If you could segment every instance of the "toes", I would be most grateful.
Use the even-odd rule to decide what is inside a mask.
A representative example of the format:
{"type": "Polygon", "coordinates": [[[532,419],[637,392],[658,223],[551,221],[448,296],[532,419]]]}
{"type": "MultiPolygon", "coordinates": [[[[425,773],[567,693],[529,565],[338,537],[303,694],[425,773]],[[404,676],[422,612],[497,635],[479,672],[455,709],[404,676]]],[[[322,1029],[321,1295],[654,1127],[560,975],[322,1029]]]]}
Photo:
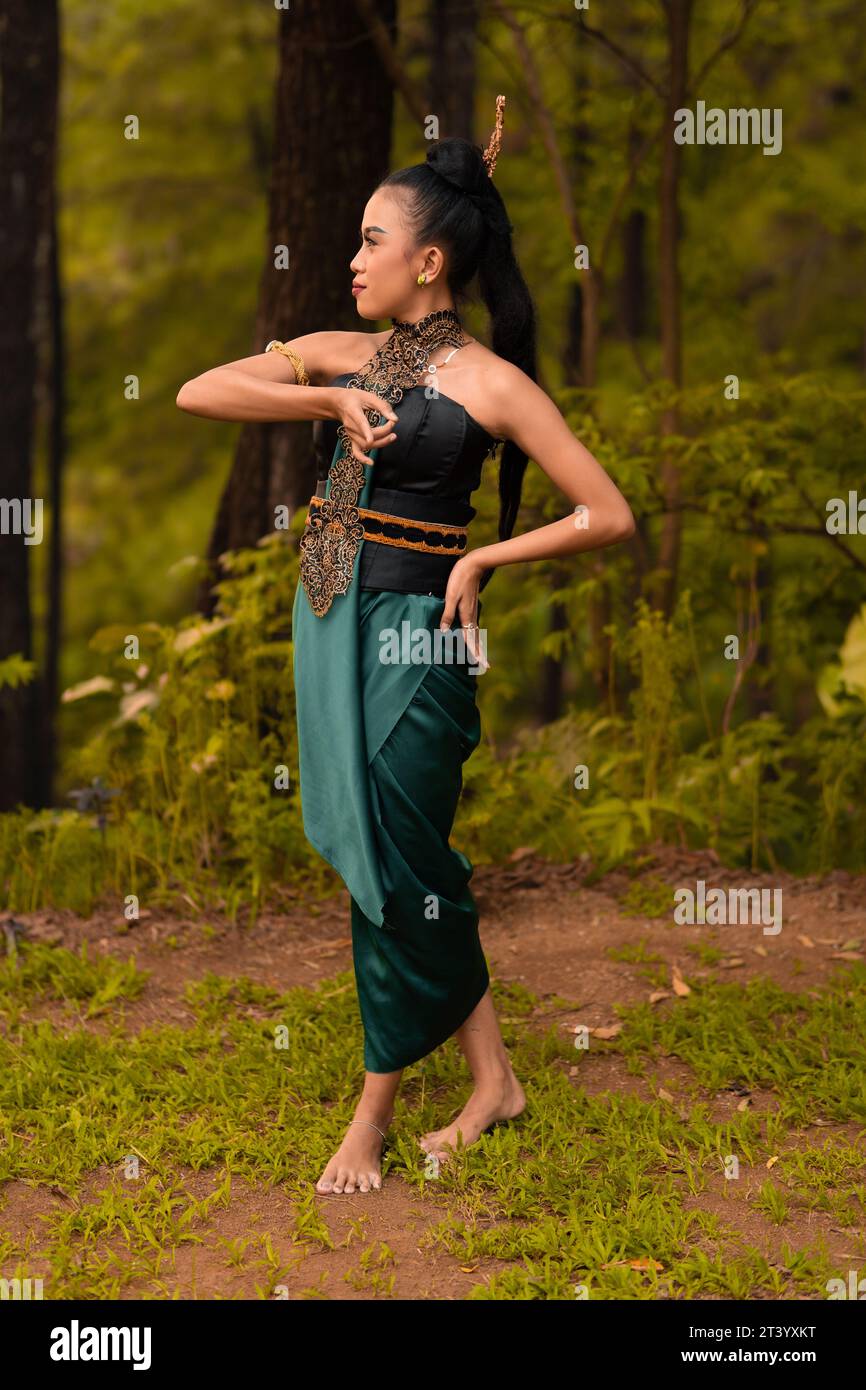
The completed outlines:
{"type": "Polygon", "coordinates": [[[323,1194],[353,1194],[357,1191],[364,1193],[381,1189],[381,1175],[379,1171],[368,1170],[362,1171],[352,1169],[339,1162],[339,1152],[329,1162],[315,1186],[317,1192],[323,1194]]]}
{"type": "Polygon", "coordinates": [[[336,1169],[333,1163],[329,1163],[323,1172],[316,1186],[316,1190],[322,1193],[330,1193],[333,1189],[336,1169]]]}

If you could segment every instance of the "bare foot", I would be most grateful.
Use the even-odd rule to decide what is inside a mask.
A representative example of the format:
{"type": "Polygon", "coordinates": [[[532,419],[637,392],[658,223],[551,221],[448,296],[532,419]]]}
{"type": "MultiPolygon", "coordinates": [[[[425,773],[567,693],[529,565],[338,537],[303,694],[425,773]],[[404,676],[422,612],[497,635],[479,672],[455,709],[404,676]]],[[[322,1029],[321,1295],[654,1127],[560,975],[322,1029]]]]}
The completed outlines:
{"type": "Polygon", "coordinates": [[[439,1160],[447,1160],[457,1147],[459,1134],[465,1147],[474,1143],[487,1128],[496,1121],[514,1118],[522,1112],[526,1105],[525,1094],[510,1066],[498,1084],[476,1088],[460,1113],[448,1127],[425,1134],[419,1141],[420,1148],[429,1154],[435,1154],[439,1160]]]}
{"type": "Polygon", "coordinates": [[[380,1158],[383,1140],[379,1130],[386,1131],[389,1120],[378,1124],[378,1130],[374,1124],[355,1121],[349,1125],[344,1140],[325,1168],[316,1186],[318,1193],[351,1194],[357,1189],[363,1193],[381,1188],[380,1158]]]}

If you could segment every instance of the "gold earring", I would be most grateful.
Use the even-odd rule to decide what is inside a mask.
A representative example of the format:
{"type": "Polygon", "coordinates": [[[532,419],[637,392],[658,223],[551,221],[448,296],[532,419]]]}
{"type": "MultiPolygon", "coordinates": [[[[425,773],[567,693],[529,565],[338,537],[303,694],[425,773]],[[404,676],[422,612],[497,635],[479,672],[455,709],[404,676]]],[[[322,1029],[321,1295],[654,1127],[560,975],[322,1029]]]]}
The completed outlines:
{"type": "Polygon", "coordinates": [[[422,286],[426,281],[426,275],[423,271],[417,278],[417,285],[422,286]]]}

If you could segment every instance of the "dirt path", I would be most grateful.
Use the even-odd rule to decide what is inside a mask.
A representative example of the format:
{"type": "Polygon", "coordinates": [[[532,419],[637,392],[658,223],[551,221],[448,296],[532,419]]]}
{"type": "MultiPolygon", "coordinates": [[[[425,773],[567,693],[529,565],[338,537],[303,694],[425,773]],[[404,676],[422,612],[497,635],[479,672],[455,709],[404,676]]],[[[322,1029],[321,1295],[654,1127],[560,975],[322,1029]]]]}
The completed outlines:
{"type": "MultiPolygon", "coordinates": [[[[866,879],[835,871],[820,880],[722,870],[711,853],[695,854],[659,846],[643,871],[669,884],[783,888],[785,922],[779,935],[763,935],[760,925],[672,927],[671,919],[628,915],[620,901],[634,880],[620,871],[589,887],[582,867],[549,865],[519,851],[507,867],[477,868],[472,885],[481,914],[482,937],[492,975],[503,983],[520,982],[543,1002],[531,1024],[544,1031],[554,1022],[566,1037],[578,1022],[592,1028],[616,1023],[614,1005],[644,1002],[653,988],[636,966],[609,958],[608,950],[645,940],[670,975],[677,968],[699,979],[703,969],[685,945],[700,941],[722,947],[738,982],[762,976],[789,990],[819,989],[838,966],[842,947],[851,959],[866,956],[866,879]],[[543,1005],[555,996],[569,1000],[570,1008],[543,1005]]],[[[201,1225],[202,1246],[181,1248],[165,1281],[183,1297],[254,1297],[259,1274],[230,1265],[222,1241],[268,1231],[277,1255],[294,1266],[284,1297],[377,1298],[382,1288],[359,1263],[360,1250],[388,1247],[380,1266],[393,1277],[392,1297],[458,1299],[504,1264],[491,1258],[465,1264],[443,1252],[418,1249],[423,1230],[446,1214],[442,1198],[420,1197],[400,1176],[390,1175],[380,1193],[315,1199],[338,1249],[311,1252],[299,1260],[291,1238],[293,1203],[279,1188],[233,1183],[230,1203],[201,1225]]],[[[182,994],[186,984],[208,972],[245,976],[277,989],[313,984],[351,966],[347,894],[343,893],[320,905],[298,903],[279,915],[265,913],[251,930],[206,919],[215,934],[203,940],[202,922],[152,912],[124,936],[116,935],[121,913],[104,910],[83,921],[64,911],[19,916],[32,938],[76,949],[86,939],[92,955],[103,951],[153,972],[142,997],[124,1004],[129,1029],[193,1022],[182,994]]],[[[693,1201],[707,1211],[717,1211],[772,1260],[779,1260],[784,1241],[796,1248],[822,1234],[831,1253],[844,1262],[863,1239],[817,1211],[794,1216],[780,1228],[746,1205],[750,1181],[730,1185],[721,1177],[693,1201]]],[[[652,1081],[629,1073],[621,1056],[596,1050],[582,1060],[579,1083],[588,1093],[627,1092],[650,1100],[660,1084],[673,1094],[687,1069],[675,1058],[660,1058],[652,1081]]],[[[71,1202],[63,1193],[12,1181],[3,1188],[0,1227],[18,1241],[38,1224],[38,1215],[71,1202]]],[[[188,1190],[201,1199],[217,1186],[216,1174],[185,1173],[188,1190]]],[[[726,1091],[713,1098],[714,1117],[721,1120],[742,1102],[741,1095],[726,1091]]],[[[81,1200],[119,1178],[108,1168],[93,1173],[81,1200]]],[[[854,1125],[831,1128],[838,1137],[861,1143],[862,1131],[854,1125]]],[[[829,1129],[801,1133],[803,1143],[821,1142],[829,1129]]],[[[772,1098],[753,1093],[749,1101],[757,1111],[772,1098]]],[[[34,1259],[31,1275],[51,1273],[34,1259]]],[[[134,1283],[125,1296],[141,1296],[134,1283]]]]}

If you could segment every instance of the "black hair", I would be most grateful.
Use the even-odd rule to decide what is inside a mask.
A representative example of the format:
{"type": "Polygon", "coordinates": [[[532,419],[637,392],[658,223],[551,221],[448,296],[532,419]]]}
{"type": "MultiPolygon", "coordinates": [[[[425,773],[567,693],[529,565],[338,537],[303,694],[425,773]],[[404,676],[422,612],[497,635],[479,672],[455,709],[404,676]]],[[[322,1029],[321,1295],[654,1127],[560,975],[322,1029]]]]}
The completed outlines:
{"type": "MultiPolygon", "coordinates": [[[[513,228],[501,196],[488,172],[480,146],[460,137],[448,137],[431,144],[425,161],[388,174],[378,187],[407,189],[405,216],[418,244],[438,243],[447,251],[447,281],[458,309],[463,302],[475,298],[474,280],[491,317],[491,349],[536,380],[536,318],[533,300],[514,253],[512,241],[513,228]]],[[[513,440],[506,440],[500,457],[499,486],[500,503],[499,540],[511,537],[519,507],[527,456],[513,440]]],[[[494,571],[488,570],[481,581],[482,589],[494,571]]]]}

